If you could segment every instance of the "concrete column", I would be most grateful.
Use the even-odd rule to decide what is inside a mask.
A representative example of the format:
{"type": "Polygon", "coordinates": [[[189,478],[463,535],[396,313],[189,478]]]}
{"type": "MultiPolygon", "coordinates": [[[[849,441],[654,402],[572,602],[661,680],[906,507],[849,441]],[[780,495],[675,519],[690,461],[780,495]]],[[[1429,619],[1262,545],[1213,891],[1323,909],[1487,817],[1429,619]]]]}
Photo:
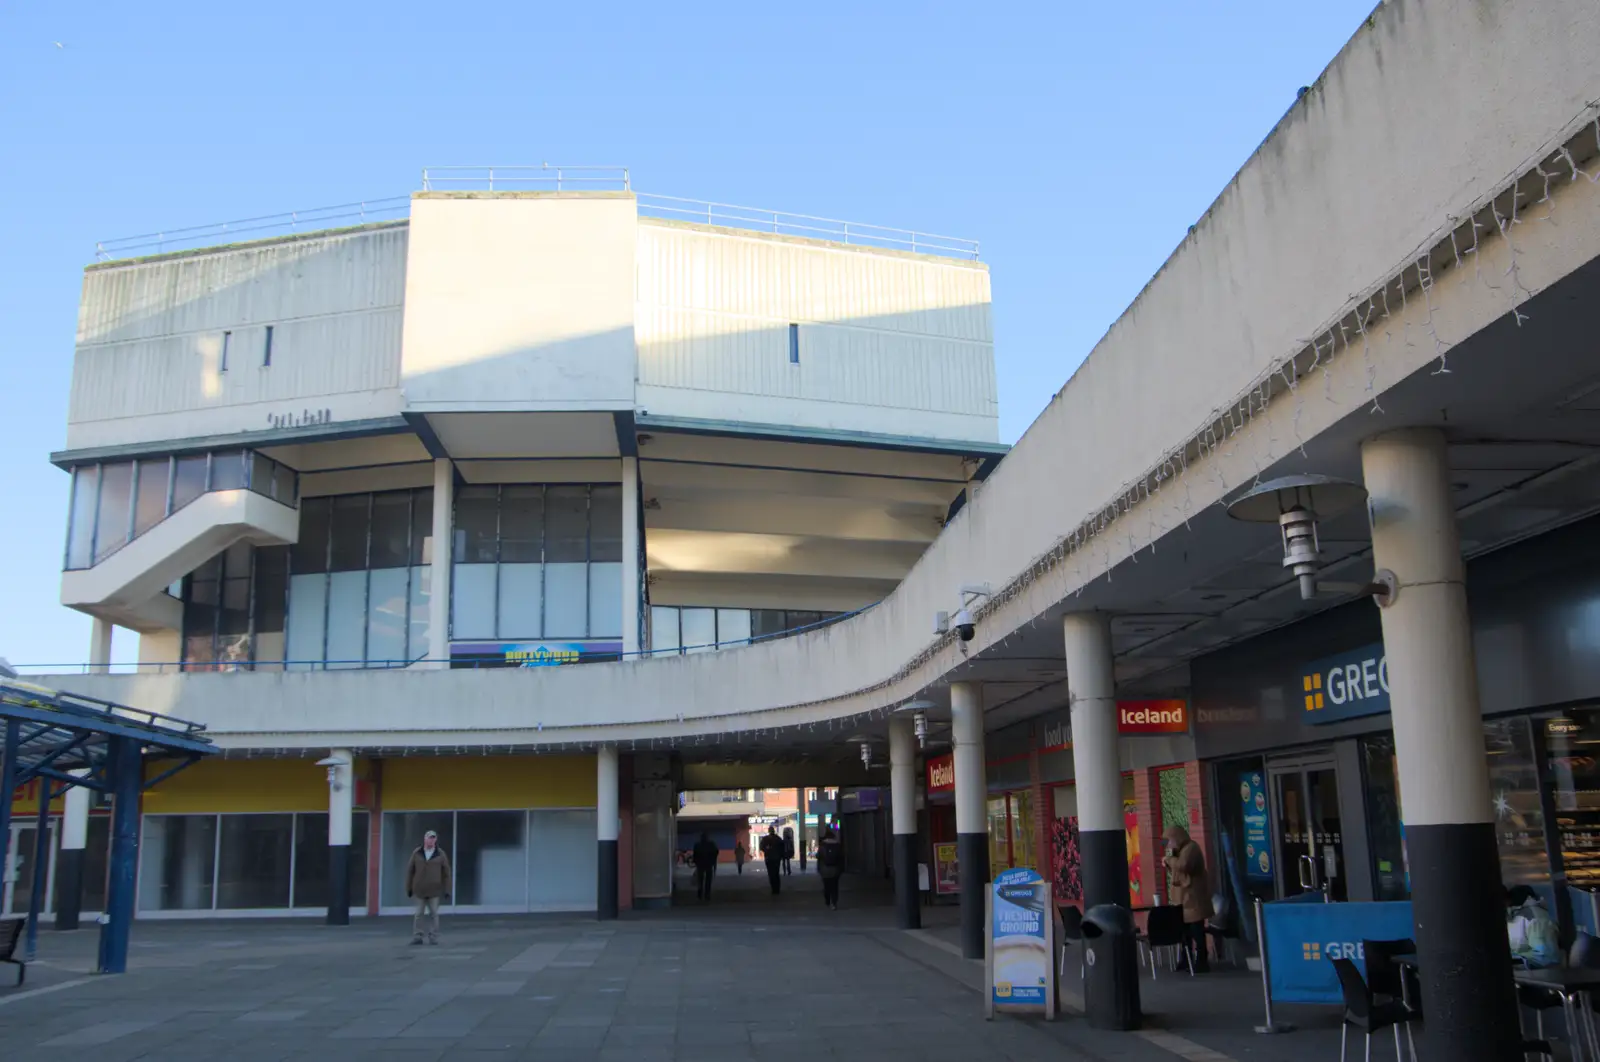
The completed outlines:
{"type": "Polygon", "coordinates": [[[1129,906],[1128,865],[1123,817],[1117,717],[1109,616],[1099,613],[1076,613],[1062,618],[1072,737],[1084,900],[1086,908],[1108,903],[1129,906]]]}
{"type": "Polygon", "coordinates": [[[131,922],[133,917],[138,863],[140,800],[143,784],[143,764],[141,745],[134,738],[115,736],[108,738],[107,775],[113,794],[113,806],[105,920],[101,927],[97,964],[97,972],[108,974],[125,973],[131,922]]]}
{"type": "Polygon", "coordinates": [[[1504,921],[1504,894],[1496,840],[1460,546],[1444,436],[1435,429],[1415,429],[1379,435],[1362,445],[1363,470],[1369,495],[1374,568],[1394,572],[1399,588],[1381,618],[1420,961],[1424,1010],[1429,1018],[1424,1056],[1454,1062],[1486,1062],[1519,1056],[1518,1012],[1504,921]]]}
{"type": "Polygon", "coordinates": [[[989,881],[987,822],[987,799],[982,685],[976,682],[955,682],[950,687],[954,749],[953,756],[960,893],[962,950],[965,958],[982,958],[985,953],[985,890],[989,881]]]}
{"type": "Polygon", "coordinates": [[[329,868],[328,903],[326,921],[328,925],[348,925],[352,900],[350,888],[350,848],[352,836],[354,792],[353,754],[347,749],[332,749],[329,755],[327,768],[329,789],[328,864],[329,868]]]}
{"type": "Polygon", "coordinates": [[[449,458],[437,458],[434,463],[433,515],[429,611],[429,661],[433,668],[449,667],[449,629],[451,598],[454,472],[453,463],[449,458]]]}
{"type": "Polygon", "coordinates": [[[893,855],[896,893],[900,929],[920,929],[920,901],[917,878],[916,747],[913,718],[903,714],[891,719],[889,734],[893,855]]]}
{"type": "Polygon", "coordinates": [[[625,660],[645,647],[641,646],[640,581],[645,576],[641,570],[640,543],[638,462],[636,457],[622,457],[621,499],[622,521],[621,535],[622,549],[622,636],[625,660]]]}
{"type": "Polygon", "coordinates": [[[92,619],[91,640],[89,655],[90,673],[108,673],[111,660],[114,625],[106,620],[96,617],[92,619]]]}
{"type": "Polygon", "coordinates": [[[616,919],[619,914],[619,855],[618,850],[619,820],[619,771],[618,754],[615,746],[605,745],[597,749],[597,805],[598,871],[597,918],[604,920],[616,919]]]}
{"type": "Polygon", "coordinates": [[[803,785],[797,788],[796,852],[802,873],[806,872],[807,865],[806,836],[805,830],[808,811],[808,805],[807,788],[803,785]]]}
{"type": "MultiPolygon", "coordinates": [[[[67,787],[63,800],[62,833],[56,868],[58,886],[55,925],[56,930],[75,930],[79,927],[81,908],[86,841],[91,798],[91,789],[78,785],[67,787]]],[[[77,777],[87,776],[88,769],[80,769],[70,772],[77,777]]]]}

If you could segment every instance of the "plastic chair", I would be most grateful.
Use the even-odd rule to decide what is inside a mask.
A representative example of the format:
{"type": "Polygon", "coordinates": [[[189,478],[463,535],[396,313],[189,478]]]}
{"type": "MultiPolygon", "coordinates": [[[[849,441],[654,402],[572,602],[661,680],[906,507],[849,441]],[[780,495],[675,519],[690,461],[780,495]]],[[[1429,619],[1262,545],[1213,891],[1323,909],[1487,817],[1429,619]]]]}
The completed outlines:
{"type": "Polygon", "coordinates": [[[1366,981],[1373,997],[1400,1001],[1406,1004],[1414,1019],[1422,1017],[1420,985],[1412,970],[1402,968],[1394,959],[1401,955],[1415,955],[1416,941],[1406,938],[1391,940],[1363,940],[1363,948],[1366,964],[1366,981]]]}
{"type": "Polygon", "coordinates": [[[1067,944],[1078,943],[1078,975],[1083,976],[1083,912],[1074,907],[1061,907],[1061,968],[1056,971],[1057,976],[1067,976],[1067,944]]]}
{"type": "MultiPolygon", "coordinates": [[[[1178,948],[1188,962],[1190,975],[1194,976],[1193,957],[1188,948],[1182,908],[1174,905],[1153,907],[1148,913],[1145,931],[1136,937],[1142,949],[1148,948],[1153,981],[1157,976],[1157,949],[1178,948]]],[[[1172,967],[1176,968],[1175,958],[1172,967]]]]}
{"type": "Polygon", "coordinates": [[[1331,959],[1339,980],[1344,1004],[1344,1012],[1341,1027],[1341,1062],[1346,1059],[1348,1030],[1353,1025],[1365,1033],[1365,1059],[1370,1062],[1372,1033],[1393,1027],[1397,1062],[1403,1060],[1400,1027],[1405,1024],[1412,1061],[1415,1062],[1416,1055],[1409,1025],[1412,1015],[1405,1005],[1397,1000],[1377,1002],[1354,962],[1347,958],[1331,959]]]}

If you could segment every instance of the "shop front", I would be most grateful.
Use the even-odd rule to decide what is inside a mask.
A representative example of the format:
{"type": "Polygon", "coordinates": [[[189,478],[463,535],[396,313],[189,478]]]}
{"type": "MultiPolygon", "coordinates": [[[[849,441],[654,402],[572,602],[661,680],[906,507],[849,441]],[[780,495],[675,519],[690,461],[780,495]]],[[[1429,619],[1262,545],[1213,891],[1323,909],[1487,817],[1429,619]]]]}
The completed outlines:
{"type": "MultiPolygon", "coordinates": [[[[1274,899],[1320,890],[1335,900],[1396,900],[1410,897],[1403,796],[1398,785],[1388,692],[1388,674],[1377,609],[1369,602],[1355,602],[1192,662],[1197,750],[1210,771],[1219,856],[1237,896],[1274,899]]],[[[1564,919],[1574,910],[1581,924],[1595,925],[1593,891],[1600,887],[1600,572],[1590,546],[1600,521],[1587,521],[1469,563],[1467,584],[1474,631],[1484,742],[1503,879],[1539,889],[1564,919]]]]}

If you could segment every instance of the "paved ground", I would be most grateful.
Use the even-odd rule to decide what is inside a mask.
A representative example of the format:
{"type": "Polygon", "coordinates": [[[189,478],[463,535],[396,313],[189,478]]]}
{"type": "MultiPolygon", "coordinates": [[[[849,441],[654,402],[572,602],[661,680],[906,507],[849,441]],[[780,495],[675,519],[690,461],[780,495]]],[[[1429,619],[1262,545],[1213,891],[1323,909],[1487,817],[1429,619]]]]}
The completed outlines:
{"type": "Polygon", "coordinates": [[[683,895],[677,908],[602,925],[588,918],[482,917],[448,919],[441,946],[412,948],[404,919],[370,919],[339,930],[300,920],[138,922],[129,975],[89,977],[97,933],[41,934],[41,954],[22,993],[0,987],[0,1058],[13,1062],[88,1056],[99,1062],[150,1060],[423,1059],[656,1060],[830,1060],[965,1062],[976,1059],[1222,1062],[1335,1057],[1337,1022],[1330,1012],[1300,1008],[1317,1028],[1285,1037],[1259,1037],[1249,1030],[1259,1019],[1259,981],[1248,970],[1143,982],[1150,1027],[1137,1035],[1097,1032],[1072,1013],[1053,1023],[1012,1018],[984,1022],[979,992],[983,968],[958,956],[952,908],[928,909],[926,930],[911,935],[893,929],[886,885],[847,879],[841,911],[826,911],[814,875],[789,877],[778,901],[748,866],[744,877],[723,874],[708,905],[683,895]]]}

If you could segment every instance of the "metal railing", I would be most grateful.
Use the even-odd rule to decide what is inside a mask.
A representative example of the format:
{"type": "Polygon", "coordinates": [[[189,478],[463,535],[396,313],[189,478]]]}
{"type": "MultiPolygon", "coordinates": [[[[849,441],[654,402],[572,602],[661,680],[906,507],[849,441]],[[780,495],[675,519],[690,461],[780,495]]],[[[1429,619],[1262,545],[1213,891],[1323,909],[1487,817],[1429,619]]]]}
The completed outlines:
{"type": "Polygon", "coordinates": [[[853,245],[910,251],[916,253],[977,260],[980,253],[980,242],[963,238],[822,217],[646,193],[637,193],[638,209],[641,216],[698,222],[779,234],[802,236],[853,245]]]}
{"type": "Polygon", "coordinates": [[[94,256],[101,261],[181,250],[273,236],[329,229],[409,217],[410,196],[397,196],[169,230],[98,242],[94,256]]]}
{"type": "Polygon", "coordinates": [[[625,191],[631,190],[629,168],[619,166],[555,166],[545,164],[538,166],[463,166],[431,167],[422,169],[422,191],[437,191],[600,190],[625,191]]]}

